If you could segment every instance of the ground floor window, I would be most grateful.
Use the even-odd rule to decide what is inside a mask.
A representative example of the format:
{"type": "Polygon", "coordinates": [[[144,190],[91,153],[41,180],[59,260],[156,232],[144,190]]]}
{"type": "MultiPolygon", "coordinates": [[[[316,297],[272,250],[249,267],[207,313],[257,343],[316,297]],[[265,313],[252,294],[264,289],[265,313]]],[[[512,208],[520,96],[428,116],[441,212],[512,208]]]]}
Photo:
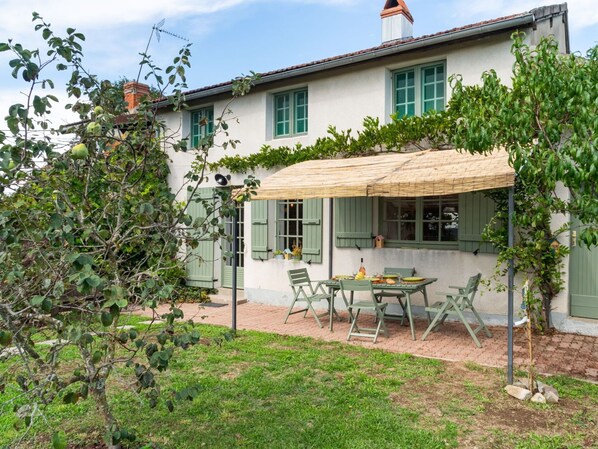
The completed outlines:
{"type": "Polygon", "coordinates": [[[279,200],[277,203],[277,214],[276,216],[277,230],[276,236],[277,248],[281,250],[288,249],[292,250],[296,246],[301,248],[303,237],[303,200],[279,200]]]}
{"type": "Polygon", "coordinates": [[[383,234],[386,238],[386,242],[410,243],[418,246],[451,245],[457,245],[458,241],[459,211],[459,200],[458,195],[448,195],[450,196],[391,198],[381,198],[381,226],[383,234]]]}

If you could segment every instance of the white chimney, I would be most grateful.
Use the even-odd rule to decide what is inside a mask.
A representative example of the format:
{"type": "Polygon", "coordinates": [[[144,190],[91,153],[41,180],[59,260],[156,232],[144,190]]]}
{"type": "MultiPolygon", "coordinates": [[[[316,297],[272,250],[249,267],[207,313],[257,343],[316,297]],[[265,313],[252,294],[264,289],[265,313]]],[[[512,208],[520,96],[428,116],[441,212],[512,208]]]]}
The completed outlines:
{"type": "Polygon", "coordinates": [[[387,0],[384,8],[381,13],[382,27],[382,43],[394,40],[404,40],[413,36],[413,18],[404,0],[387,0]]]}

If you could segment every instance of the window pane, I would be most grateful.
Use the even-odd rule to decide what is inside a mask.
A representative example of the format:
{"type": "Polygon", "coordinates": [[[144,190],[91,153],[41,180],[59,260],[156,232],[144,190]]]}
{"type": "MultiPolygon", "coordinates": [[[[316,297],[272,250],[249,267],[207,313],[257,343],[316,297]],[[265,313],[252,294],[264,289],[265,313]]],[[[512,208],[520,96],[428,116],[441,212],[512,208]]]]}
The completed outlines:
{"type": "Polygon", "coordinates": [[[283,94],[275,96],[275,133],[277,136],[282,135],[288,135],[290,132],[290,94],[283,94]]]}
{"type": "Polygon", "coordinates": [[[387,240],[397,240],[399,239],[398,230],[398,226],[396,222],[385,222],[383,228],[383,234],[387,240]]]}
{"type": "Polygon", "coordinates": [[[400,225],[400,240],[410,241],[414,241],[416,237],[416,223],[414,222],[401,222],[400,225]]]}
{"type": "Polygon", "coordinates": [[[423,220],[427,221],[434,220],[439,220],[440,218],[439,200],[437,199],[431,200],[426,198],[424,201],[423,220]]]}
{"type": "Polygon", "coordinates": [[[410,104],[415,102],[415,71],[407,71],[405,72],[400,72],[395,75],[395,111],[399,117],[407,115],[413,115],[415,110],[414,105],[410,104]]]}
{"type": "Polygon", "coordinates": [[[306,133],[308,130],[308,112],[307,91],[301,91],[295,92],[294,97],[295,108],[294,112],[295,120],[295,133],[306,133]]]}
{"type": "Polygon", "coordinates": [[[401,212],[400,219],[403,220],[416,220],[416,199],[403,199],[399,201],[401,206],[400,209],[400,214],[401,212]]]}
{"type": "Polygon", "coordinates": [[[439,226],[437,222],[423,222],[423,241],[439,241],[439,226]]]}
{"type": "Polygon", "coordinates": [[[422,108],[424,113],[433,109],[438,110],[443,110],[445,105],[445,88],[444,65],[438,65],[438,66],[423,68],[422,71],[422,108]]]}
{"type": "Polygon", "coordinates": [[[394,201],[386,200],[385,203],[385,212],[386,210],[385,219],[388,220],[398,220],[399,216],[399,203],[398,201],[394,201]]]}
{"type": "Polygon", "coordinates": [[[458,237],[458,221],[459,217],[458,206],[458,195],[453,195],[451,196],[441,197],[441,208],[442,214],[441,218],[442,222],[441,227],[441,234],[440,239],[443,241],[457,241],[458,237]]]}
{"type": "Polygon", "coordinates": [[[214,120],[213,117],[213,107],[206,107],[196,111],[191,114],[191,145],[195,148],[199,146],[201,140],[213,133],[214,120]]]}

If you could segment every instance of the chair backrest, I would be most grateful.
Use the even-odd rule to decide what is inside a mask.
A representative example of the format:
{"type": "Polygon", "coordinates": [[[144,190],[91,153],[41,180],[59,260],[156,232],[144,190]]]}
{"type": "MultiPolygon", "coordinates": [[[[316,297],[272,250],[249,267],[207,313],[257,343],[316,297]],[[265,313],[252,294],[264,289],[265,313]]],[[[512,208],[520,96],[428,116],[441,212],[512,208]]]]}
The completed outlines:
{"type": "Polygon", "coordinates": [[[291,286],[292,289],[296,296],[300,295],[309,296],[315,294],[314,288],[310,280],[308,272],[306,268],[301,268],[299,269],[288,270],[288,274],[291,286]]]}
{"type": "Polygon", "coordinates": [[[341,293],[346,300],[348,299],[345,294],[347,292],[369,292],[370,294],[368,298],[372,301],[373,304],[378,304],[375,298],[373,289],[372,284],[370,280],[358,280],[346,279],[348,280],[340,279],[340,287],[341,293]]]}
{"type": "Polygon", "coordinates": [[[309,275],[306,268],[296,269],[288,270],[288,274],[291,286],[302,286],[311,285],[309,275]]]}
{"type": "Polygon", "coordinates": [[[384,270],[384,274],[397,274],[401,277],[410,277],[414,275],[415,273],[415,268],[401,268],[385,267],[384,270]]]}
{"type": "Polygon", "coordinates": [[[467,295],[470,304],[472,303],[478,288],[481,277],[481,273],[479,273],[470,277],[468,282],[465,288],[459,292],[463,295],[467,295]]]}

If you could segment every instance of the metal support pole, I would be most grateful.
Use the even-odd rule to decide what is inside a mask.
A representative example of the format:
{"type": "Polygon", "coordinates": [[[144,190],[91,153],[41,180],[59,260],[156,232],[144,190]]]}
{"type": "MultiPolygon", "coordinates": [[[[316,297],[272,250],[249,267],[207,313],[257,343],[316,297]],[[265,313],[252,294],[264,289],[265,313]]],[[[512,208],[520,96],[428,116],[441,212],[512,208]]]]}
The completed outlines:
{"type": "Polygon", "coordinates": [[[233,230],[233,245],[232,249],[233,253],[232,278],[232,324],[231,328],[235,333],[237,329],[237,276],[238,254],[238,209],[236,205],[235,206],[233,216],[232,226],[233,230]]]}
{"type": "MultiPolygon", "coordinates": [[[[513,335],[514,319],[513,315],[514,311],[514,262],[512,256],[508,262],[508,346],[508,355],[507,378],[507,384],[513,384],[513,335]]],[[[514,245],[514,227],[513,223],[514,207],[514,187],[509,188],[508,205],[508,245],[511,250],[514,245]]]]}
{"type": "Polygon", "coordinates": [[[328,277],[330,280],[333,276],[333,259],[334,237],[334,199],[329,197],[329,243],[328,266],[328,277]]]}

